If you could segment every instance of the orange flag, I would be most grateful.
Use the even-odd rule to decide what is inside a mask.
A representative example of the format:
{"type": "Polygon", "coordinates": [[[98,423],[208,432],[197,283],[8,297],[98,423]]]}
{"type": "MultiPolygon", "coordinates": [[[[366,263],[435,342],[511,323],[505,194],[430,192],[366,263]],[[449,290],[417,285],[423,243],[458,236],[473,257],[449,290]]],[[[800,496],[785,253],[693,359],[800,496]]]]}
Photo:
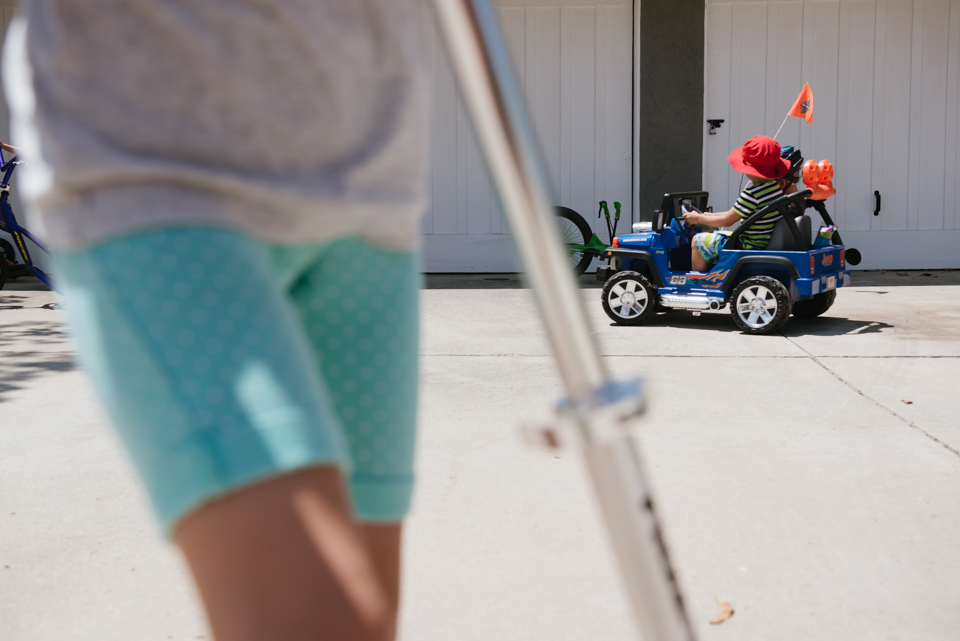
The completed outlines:
{"type": "Polygon", "coordinates": [[[787,115],[805,119],[808,124],[812,122],[813,99],[812,92],[808,83],[805,83],[804,87],[787,115]]]}

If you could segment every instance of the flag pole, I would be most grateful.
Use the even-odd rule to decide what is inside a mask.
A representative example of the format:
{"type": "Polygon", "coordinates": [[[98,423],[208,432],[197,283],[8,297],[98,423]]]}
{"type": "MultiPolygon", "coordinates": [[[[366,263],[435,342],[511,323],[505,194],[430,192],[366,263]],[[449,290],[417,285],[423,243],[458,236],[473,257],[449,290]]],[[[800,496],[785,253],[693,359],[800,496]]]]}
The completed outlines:
{"type": "Polygon", "coordinates": [[[789,113],[785,118],[783,122],[773,138],[773,140],[777,140],[776,139],[786,122],[789,117],[789,113]]]}

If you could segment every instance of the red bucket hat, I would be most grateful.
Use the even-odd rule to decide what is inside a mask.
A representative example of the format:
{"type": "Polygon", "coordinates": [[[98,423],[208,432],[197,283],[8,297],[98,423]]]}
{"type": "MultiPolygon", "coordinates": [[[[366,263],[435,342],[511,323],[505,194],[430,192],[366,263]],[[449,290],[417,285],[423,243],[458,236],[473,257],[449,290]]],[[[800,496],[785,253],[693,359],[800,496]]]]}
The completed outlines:
{"type": "Polygon", "coordinates": [[[729,155],[728,159],[734,169],[741,173],[749,174],[771,179],[785,177],[791,166],[790,161],[780,157],[781,146],[769,136],[757,135],[750,139],[741,147],[735,150],[729,155]]]}

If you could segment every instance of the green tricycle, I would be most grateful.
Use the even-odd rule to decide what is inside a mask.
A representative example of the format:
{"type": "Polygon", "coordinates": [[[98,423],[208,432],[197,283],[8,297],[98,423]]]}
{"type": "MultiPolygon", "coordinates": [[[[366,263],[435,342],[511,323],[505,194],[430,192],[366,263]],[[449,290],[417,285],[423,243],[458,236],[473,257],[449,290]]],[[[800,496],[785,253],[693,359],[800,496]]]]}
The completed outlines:
{"type": "Polygon", "coordinates": [[[602,214],[605,218],[610,242],[603,242],[581,215],[574,210],[567,207],[559,206],[555,207],[562,239],[567,248],[575,276],[582,275],[595,257],[599,257],[613,242],[621,214],[621,202],[613,202],[615,213],[612,224],[607,201],[599,201],[598,219],[602,214]]]}

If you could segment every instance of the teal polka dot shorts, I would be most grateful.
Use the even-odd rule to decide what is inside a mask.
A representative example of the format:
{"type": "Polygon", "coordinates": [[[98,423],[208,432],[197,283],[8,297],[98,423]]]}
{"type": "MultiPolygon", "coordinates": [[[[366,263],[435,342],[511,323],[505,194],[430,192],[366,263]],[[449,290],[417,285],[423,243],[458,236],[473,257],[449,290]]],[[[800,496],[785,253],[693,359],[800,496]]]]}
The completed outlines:
{"type": "Polygon", "coordinates": [[[282,473],[318,464],[338,464],[348,476],[352,503],[357,520],[388,523],[402,520],[409,507],[413,484],[413,464],[418,376],[418,297],[420,281],[419,258],[415,252],[390,252],[353,237],[317,246],[270,247],[239,233],[214,228],[177,228],[136,233],[79,251],[55,255],[58,280],[79,356],[137,468],[162,527],[168,534],[181,517],[213,498],[282,473]]]}

